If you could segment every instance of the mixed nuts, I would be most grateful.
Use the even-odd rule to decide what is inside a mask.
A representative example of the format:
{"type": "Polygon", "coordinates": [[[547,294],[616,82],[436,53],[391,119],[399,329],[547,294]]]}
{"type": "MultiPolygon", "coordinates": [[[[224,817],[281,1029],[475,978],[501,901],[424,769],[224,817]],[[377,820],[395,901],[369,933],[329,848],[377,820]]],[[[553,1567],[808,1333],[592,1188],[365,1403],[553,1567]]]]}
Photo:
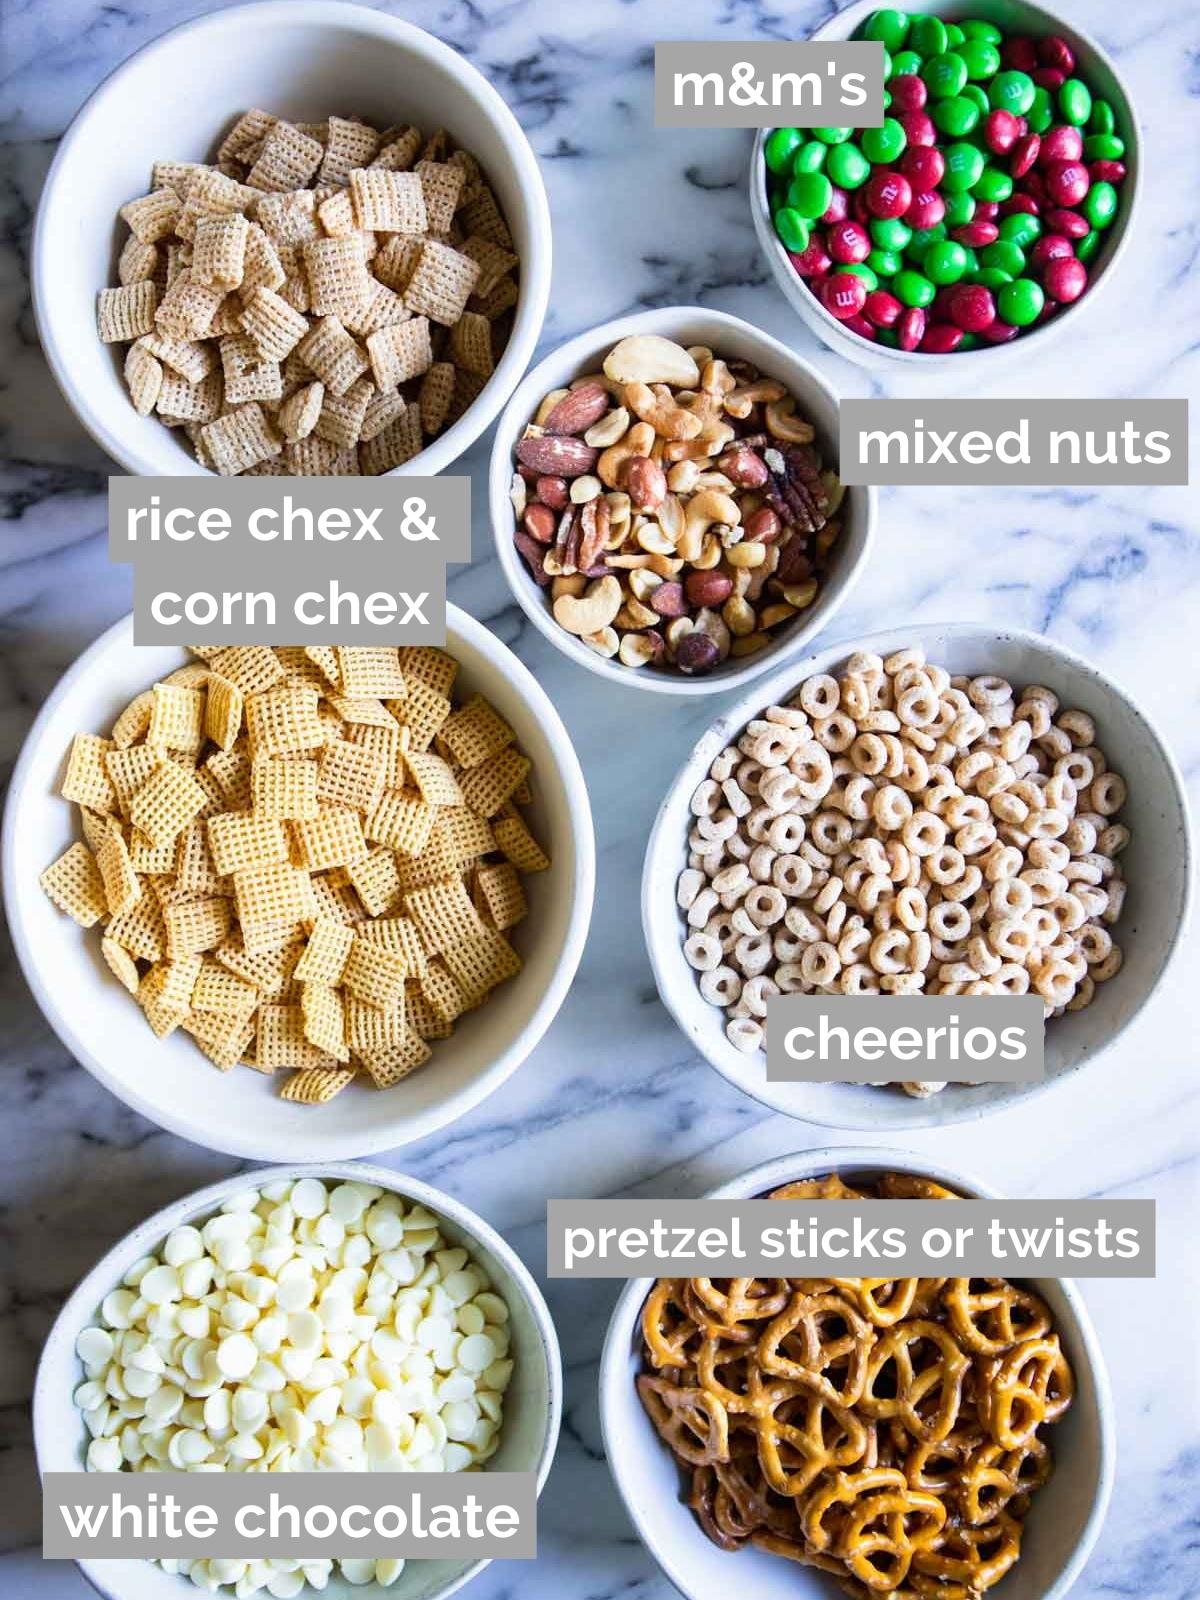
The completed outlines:
{"type": "Polygon", "coordinates": [[[556,623],[601,655],[633,668],[648,666],[694,675],[710,672],[727,658],[751,655],[770,643],[773,632],[813,605],[840,525],[841,482],[822,462],[810,425],[785,387],[747,362],[723,359],[706,346],[686,348],[662,336],[638,334],[622,339],[607,355],[601,368],[546,396],[518,444],[511,496],[517,523],[513,539],[534,580],[547,593],[556,623]]]}

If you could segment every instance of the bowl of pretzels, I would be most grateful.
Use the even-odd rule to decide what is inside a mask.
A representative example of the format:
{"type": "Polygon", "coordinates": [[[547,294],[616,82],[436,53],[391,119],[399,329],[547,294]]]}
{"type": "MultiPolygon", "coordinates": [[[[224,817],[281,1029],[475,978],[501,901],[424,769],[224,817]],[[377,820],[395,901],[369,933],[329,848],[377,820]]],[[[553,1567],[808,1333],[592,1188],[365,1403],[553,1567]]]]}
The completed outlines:
{"type": "MultiPolygon", "coordinates": [[[[994,1588],[1001,1600],[1060,1600],[1079,1576],[1103,1523],[1114,1471],[1113,1409],[1103,1358],[1080,1293],[1067,1279],[642,1279],[630,1281],[615,1306],[601,1360],[600,1405],[606,1455],[621,1497],[640,1537],[669,1580],[690,1600],[706,1600],[724,1579],[750,1600],[822,1600],[841,1591],[859,1597],[981,1596],[994,1588]]],[[[809,1150],[763,1163],[711,1192],[714,1199],[914,1199],[997,1198],[993,1190],[922,1156],[878,1147],[809,1150]]]]}

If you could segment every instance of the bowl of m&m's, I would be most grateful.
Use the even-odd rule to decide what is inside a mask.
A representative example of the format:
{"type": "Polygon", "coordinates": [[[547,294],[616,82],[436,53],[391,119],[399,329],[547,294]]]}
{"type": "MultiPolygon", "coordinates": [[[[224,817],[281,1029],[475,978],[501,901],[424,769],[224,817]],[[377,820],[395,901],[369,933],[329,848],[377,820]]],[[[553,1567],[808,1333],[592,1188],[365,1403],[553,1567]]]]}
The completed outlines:
{"type": "Polygon", "coordinates": [[[749,185],[756,232],[783,293],[827,345],[859,364],[921,363],[936,357],[988,356],[1017,347],[1027,354],[1078,316],[1108,281],[1128,239],[1139,183],[1137,126],[1130,98],[1110,58],[1078,29],[1024,0],[952,0],[915,13],[862,2],[848,6],[812,35],[813,42],[877,41],[884,50],[885,114],[881,127],[775,127],[761,130],[755,142],[749,185]]]}

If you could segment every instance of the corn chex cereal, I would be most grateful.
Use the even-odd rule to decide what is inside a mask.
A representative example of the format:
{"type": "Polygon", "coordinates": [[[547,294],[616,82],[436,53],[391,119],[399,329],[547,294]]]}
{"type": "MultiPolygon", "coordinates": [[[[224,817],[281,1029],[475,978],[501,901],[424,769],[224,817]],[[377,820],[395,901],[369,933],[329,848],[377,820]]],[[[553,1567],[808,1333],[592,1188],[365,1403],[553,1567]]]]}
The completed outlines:
{"type": "Polygon", "coordinates": [[[478,694],[455,706],[456,659],[447,652],[423,647],[197,647],[196,660],[139,694],[118,716],[109,735],[80,733],[68,754],[61,794],[79,806],[84,838],[70,845],[41,875],[48,897],[83,928],[99,927],[105,964],[138,1004],[155,1036],[187,1038],[223,1073],[241,1064],[282,1080],[281,1094],[297,1105],[321,1105],[356,1079],[367,1087],[389,1088],[426,1063],[460,1018],[521,969],[508,935],[531,920],[521,875],[550,865],[520,813],[529,766],[508,723],[478,694]]]}
{"type": "Polygon", "coordinates": [[[510,337],[519,290],[513,238],[478,161],[440,129],[429,135],[401,123],[382,131],[349,116],[295,123],[257,107],[238,116],[208,162],[154,160],[150,189],[119,208],[124,229],[114,283],[97,292],[97,325],[100,341],[118,347],[130,400],[140,416],[156,415],[190,442],[202,467],[220,474],[376,475],[404,467],[476,400],[510,337]]]}

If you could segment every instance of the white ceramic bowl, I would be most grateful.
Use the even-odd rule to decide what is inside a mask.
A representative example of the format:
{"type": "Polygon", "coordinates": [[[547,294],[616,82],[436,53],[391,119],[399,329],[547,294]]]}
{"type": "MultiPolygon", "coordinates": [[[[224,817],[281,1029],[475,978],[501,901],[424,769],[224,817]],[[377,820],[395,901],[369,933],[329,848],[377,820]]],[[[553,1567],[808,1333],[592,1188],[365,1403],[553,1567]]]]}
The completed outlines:
{"type": "Polygon", "coordinates": [[[535,796],[530,823],[552,859],[551,868],[526,880],[531,915],[513,937],[525,964],[519,976],[498,988],[485,1006],[463,1018],[451,1038],[438,1043],[427,1067],[385,1092],[352,1087],[319,1109],[283,1101],[271,1080],[245,1067],[221,1076],[185,1035],[155,1040],[135,1002],[110,975],[100,955],[98,929],[81,930],[53,906],[39,886],[39,874],[78,835],[76,808],[57,797],[65,757],[75,731],[106,731],[118,711],[139,692],[185,661],[181,647],[133,647],[131,618],[118,623],[85,652],[52,691],[28,737],[12,779],[3,830],[3,884],[6,910],[16,951],[33,994],[66,1048],[109,1089],[142,1115],[186,1139],[233,1154],[261,1160],[317,1160],[371,1154],[422,1138],[460,1117],[501,1086],[541,1039],[566,995],[586,940],[594,887],[594,841],[586,787],[570,738],[548,698],[525,667],[485,626],[450,605],[446,646],[460,659],[462,688],[485,693],[514,729],[533,766],[535,796]]]}
{"type": "MultiPolygon", "coordinates": [[[[1006,359],[1031,359],[1068,326],[1077,334],[1084,332],[1081,319],[1097,305],[1100,290],[1112,281],[1117,261],[1125,250],[1141,188],[1138,123],[1129,92],[1114,62],[1089,35],[1055,14],[1025,0],[931,0],[922,11],[952,21],[966,16],[988,21],[1010,33],[1063,36],[1077,55],[1080,73],[1098,95],[1110,101],[1116,115],[1117,133],[1125,141],[1127,174],[1120,188],[1120,208],[1089,268],[1089,286],[1082,298],[1046,323],[1025,332],[1003,345],[983,345],[972,351],[938,354],[900,351],[855,335],[834,318],[798,277],[772,225],[768,203],[764,148],[770,129],[761,130],[755,139],[749,174],[750,207],[758,240],[782,293],[814,333],[834,351],[859,365],[877,369],[906,367],[910,375],[947,366],[957,376],[975,381],[1006,359]]],[[[873,0],[855,0],[808,36],[813,40],[832,43],[849,40],[877,8],[873,0]]]]}
{"type": "MultiPolygon", "coordinates": [[[[80,1282],[58,1315],[41,1353],[33,1397],[34,1443],[39,1473],[83,1470],[87,1438],[72,1396],[84,1373],[74,1347],[79,1333],[93,1322],[104,1297],[140,1257],[157,1250],[171,1229],[209,1217],[233,1194],[274,1182],[310,1177],[373,1184],[427,1207],[441,1218],[443,1234],[455,1244],[467,1247],[485,1269],[510,1311],[515,1369],[506,1397],[501,1446],[490,1464],[492,1470],[535,1472],[540,1493],[550,1469],[557,1444],[562,1409],[562,1365],[554,1323],[537,1283],[518,1255],[495,1230],[460,1201],[435,1188],[385,1168],[354,1163],[323,1163],[311,1166],[289,1166],[244,1172],[190,1194],[151,1216],[115,1245],[80,1282]]],[[[323,1593],[332,1599],[446,1600],[489,1562],[440,1560],[409,1561],[398,1583],[386,1590],[375,1584],[356,1587],[335,1576],[323,1593]]],[[[146,1560],[80,1560],[80,1571],[106,1600],[184,1600],[196,1592],[189,1579],[170,1575],[146,1560]]]]}
{"type": "MultiPolygon", "coordinates": [[[[834,1600],[840,1591],[831,1576],[751,1548],[727,1555],[710,1542],[679,1497],[680,1481],[677,1466],[647,1416],[636,1393],[635,1379],[641,1368],[639,1316],[654,1279],[633,1279],[622,1292],[611,1318],[601,1359],[600,1406],[605,1454],[624,1504],[644,1544],[671,1582],[689,1600],[710,1600],[713,1595],[733,1591],[749,1600],[834,1600]]],[[[1107,1507],[1115,1466],[1114,1410],[1102,1354],[1082,1298],[1070,1280],[1034,1279],[1031,1285],[1050,1307],[1077,1384],[1073,1405],[1049,1434],[1056,1470],[1034,1501],[1027,1519],[1020,1560],[994,1591],[997,1600],[1061,1600],[1077,1578],[1099,1534],[1107,1507]]],[[[863,1178],[901,1171],[928,1176],[970,1198],[997,1198],[988,1186],[916,1154],[870,1146],[806,1151],[767,1162],[715,1189],[709,1197],[745,1199],[762,1195],[785,1183],[831,1172],[863,1178]]]]}
{"type": "Polygon", "coordinates": [[[826,578],[813,606],[790,624],[775,630],[772,644],[750,657],[727,660],[708,675],[691,677],[673,671],[627,668],[615,660],[606,660],[555,622],[544,592],[534,582],[513,541],[514,517],[509,493],[515,466],[515,447],[546,393],[586,373],[598,371],[609,350],[623,337],[640,333],[658,333],[686,346],[705,345],[722,357],[752,361],[764,374],[785,383],[798,400],[798,411],[813,422],[824,462],[836,467],[840,398],[819,371],[786,346],[738,318],[699,307],[675,307],[623,317],[589,330],[559,347],[527,374],[504,410],[497,427],[490,464],[489,493],[491,519],[501,565],[515,597],[536,627],[571,660],[614,683],[667,694],[698,695],[724,692],[747,682],[798,651],[827,626],[845,601],[868,558],[875,531],[877,497],[874,487],[847,487],[841,513],[843,525],[826,578]]]}
{"type": "Polygon", "coordinates": [[[115,282],[114,266],[124,228],[117,218],[118,207],[146,192],[154,159],[207,160],[236,114],[256,106],[299,120],[319,120],[330,114],[361,115],[381,127],[410,122],[429,132],[441,126],[480,160],[510,226],[520,260],[520,296],[510,339],[491,379],[462,417],[398,472],[434,475],[449,466],[488,426],[531,357],[544,320],[551,277],[551,225],[541,173],[524,133],[500,95],[462,55],[413,25],[385,12],[335,0],[274,0],[202,15],[153,40],[115,71],[85,103],[62,140],[45,182],[34,231],[31,278],[37,324],[47,359],[68,402],[96,441],[129,472],[144,475],[205,474],[188,448],[156,418],[136,415],[120,375],[125,346],[105,347],[96,336],[95,311],[98,290],[115,282]]]}
{"type": "Polygon", "coordinates": [[[968,623],[909,625],[830,646],[756,684],[700,739],[670,787],[656,818],[646,853],[642,890],[643,929],[660,995],[698,1053],[733,1083],[774,1109],[819,1125],[882,1131],[946,1124],[979,1117],[1033,1095],[1077,1072],[1111,1046],[1146,1004],[1165,972],[1186,921],[1192,873],[1188,814],[1182,777],[1162,738],[1128,693],[1086,661],[1044,636],[968,623]],[[1128,781],[1129,797],[1122,814],[1133,836],[1121,862],[1129,885],[1125,908],[1112,933],[1124,951],[1124,964],[1113,980],[1098,986],[1091,1006],[1048,1022],[1045,1037],[1046,1077],[1040,1084],[953,1085],[926,1099],[912,1099],[899,1089],[831,1083],[799,1084],[767,1083],[763,1056],[745,1056],[725,1038],[723,1013],[704,1001],[682,953],[683,923],[675,902],[675,886],[685,860],[690,798],[714,758],[764,706],[790,698],[804,677],[837,671],[851,651],[860,648],[886,654],[913,644],[924,646],[929,660],[958,673],[997,673],[1019,686],[1040,683],[1057,692],[1065,706],[1080,706],[1096,719],[1098,744],[1128,781]]]}

